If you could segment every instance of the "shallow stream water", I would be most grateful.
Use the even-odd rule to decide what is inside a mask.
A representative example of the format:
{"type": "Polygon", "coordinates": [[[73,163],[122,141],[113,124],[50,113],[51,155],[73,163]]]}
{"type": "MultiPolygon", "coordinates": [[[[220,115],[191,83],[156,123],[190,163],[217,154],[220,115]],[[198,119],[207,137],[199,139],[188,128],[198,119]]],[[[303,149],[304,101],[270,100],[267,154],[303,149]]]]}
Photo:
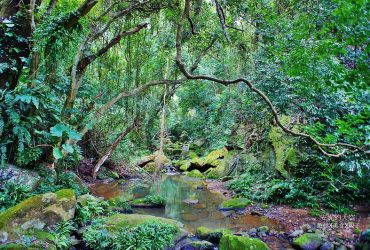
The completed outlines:
{"type": "MultiPolygon", "coordinates": [[[[203,180],[188,178],[181,175],[164,175],[160,182],[149,187],[146,192],[142,190],[136,190],[129,187],[135,185],[133,180],[124,186],[117,183],[105,184],[99,183],[90,187],[91,192],[97,196],[101,196],[107,199],[119,196],[143,197],[148,194],[159,194],[167,200],[164,208],[134,208],[134,213],[145,214],[174,219],[180,221],[189,232],[194,233],[196,229],[202,225],[211,229],[226,228],[230,229],[236,233],[245,232],[252,228],[257,228],[261,226],[267,226],[272,230],[280,231],[284,229],[275,221],[262,216],[257,216],[238,214],[234,211],[220,211],[217,207],[226,199],[222,194],[208,190],[203,180]]],[[[280,247],[272,249],[285,249],[280,247]]],[[[135,184],[140,183],[138,179],[135,184]]]]}

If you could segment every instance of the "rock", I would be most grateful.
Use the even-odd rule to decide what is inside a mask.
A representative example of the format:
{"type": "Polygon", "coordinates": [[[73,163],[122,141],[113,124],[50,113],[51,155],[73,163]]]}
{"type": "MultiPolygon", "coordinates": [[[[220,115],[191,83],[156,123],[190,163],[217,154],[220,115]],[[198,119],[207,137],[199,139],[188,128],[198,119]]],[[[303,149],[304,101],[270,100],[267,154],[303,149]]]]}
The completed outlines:
{"type": "Polygon", "coordinates": [[[299,236],[303,234],[305,232],[302,230],[296,230],[292,232],[289,236],[289,237],[294,238],[299,236]]]}
{"type": "Polygon", "coordinates": [[[267,226],[262,226],[258,228],[258,232],[268,233],[269,231],[269,227],[267,226]]]}
{"type": "Polygon", "coordinates": [[[306,233],[293,240],[292,245],[300,249],[305,250],[314,250],[318,249],[323,242],[323,241],[320,234],[316,233],[306,233]]]}
{"type": "Polygon", "coordinates": [[[13,165],[6,165],[5,168],[1,168],[0,171],[0,183],[11,182],[18,184],[23,187],[26,187],[30,189],[30,191],[35,190],[41,182],[41,178],[37,172],[31,170],[25,169],[20,168],[13,165]]]}
{"type": "Polygon", "coordinates": [[[154,173],[156,170],[157,166],[155,162],[150,162],[148,163],[143,167],[145,171],[147,171],[149,173],[154,173]]]}
{"type": "Polygon", "coordinates": [[[355,245],[355,249],[362,250],[370,250],[370,228],[369,228],[365,230],[360,234],[359,240],[355,245]]]}
{"type": "Polygon", "coordinates": [[[249,199],[245,198],[232,198],[234,199],[227,200],[223,202],[222,203],[219,207],[220,210],[229,210],[242,209],[246,207],[251,204],[251,201],[249,199]]]}
{"type": "Polygon", "coordinates": [[[77,202],[73,190],[69,189],[64,189],[54,193],[48,193],[31,197],[12,207],[4,211],[0,215],[0,235],[8,235],[7,240],[18,240],[22,235],[26,235],[29,230],[34,231],[46,231],[58,223],[62,221],[70,220],[74,217],[75,209],[77,202]]]}
{"type": "Polygon", "coordinates": [[[334,245],[330,242],[325,242],[320,248],[320,250],[334,250],[334,245]]]}
{"type": "Polygon", "coordinates": [[[364,242],[370,243],[370,228],[369,228],[365,230],[360,234],[360,238],[359,239],[360,241],[366,243],[364,242]]]}
{"type": "Polygon", "coordinates": [[[202,226],[203,227],[198,227],[196,230],[196,236],[201,239],[209,241],[215,244],[218,244],[220,241],[223,235],[226,234],[231,233],[231,230],[227,229],[218,229],[212,230],[206,227],[202,226]]]}
{"type": "Polygon", "coordinates": [[[210,250],[214,249],[214,244],[210,243],[212,242],[204,241],[195,241],[188,244],[192,247],[190,248],[186,248],[186,249],[203,250],[210,250]]]}
{"type": "Polygon", "coordinates": [[[251,210],[251,215],[256,216],[263,216],[263,214],[258,211],[253,210],[252,212],[251,210]]]}
{"type": "Polygon", "coordinates": [[[182,220],[189,222],[192,221],[196,221],[201,217],[197,214],[193,213],[185,213],[181,215],[182,220]]]}
{"type": "Polygon", "coordinates": [[[195,178],[199,178],[204,179],[205,177],[199,170],[195,169],[191,171],[186,174],[187,177],[195,178]]]}
{"type": "Polygon", "coordinates": [[[210,168],[205,172],[208,179],[218,179],[222,177],[225,173],[228,167],[228,162],[224,160],[219,160],[218,164],[219,165],[213,168],[210,168]]]}
{"type": "Polygon", "coordinates": [[[208,207],[204,204],[202,203],[198,203],[194,205],[194,208],[199,209],[204,209],[208,207]]]}
{"type": "Polygon", "coordinates": [[[183,200],[184,203],[190,205],[194,205],[199,203],[199,200],[197,199],[192,198],[188,198],[188,199],[183,200]]]}
{"type": "Polygon", "coordinates": [[[239,236],[228,234],[226,234],[222,236],[219,247],[220,250],[239,250],[246,249],[265,250],[269,250],[269,247],[262,241],[258,239],[246,237],[244,236],[239,236]]]}

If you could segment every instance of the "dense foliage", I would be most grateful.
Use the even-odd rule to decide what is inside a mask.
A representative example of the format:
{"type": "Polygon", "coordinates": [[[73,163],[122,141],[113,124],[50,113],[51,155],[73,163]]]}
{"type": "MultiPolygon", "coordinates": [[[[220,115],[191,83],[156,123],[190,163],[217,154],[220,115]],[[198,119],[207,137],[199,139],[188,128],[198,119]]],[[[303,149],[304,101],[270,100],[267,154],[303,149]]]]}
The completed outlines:
{"type": "MultiPolygon", "coordinates": [[[[230,0],[221,2],[222,16],[215,8],[216,1],[114,1],[76,0],[72,1],[36,1],[35,6],[25,3],[20,7],[11,4],[2,6],[0,29],[0,155],[2,167],[9,163],[38,170],[43,163],[58,173],[58,178],[47,176],[36,192],[54,191],[63,187],[71,187],[79,193],[87,192],[67,181],[71,178],[62,174],[67,170],[74,170],[83,158],[100,158],[106,154],[115,161],[133,161],[138,157],[162,148],[164,139],[165,153],[178,158],[172,149],[189,145],[191,152],[199,155],[226,146],[243,155],[240,170],[243,174],[229,186],[240,195],[259,201],[270,201],[317,208],[324,206],[335,210],[368,196],[370,126],[369,69],[369,1],[300,1],[290,0],[246,1],[230,0]],[[181,70],[179,58],[194,75],[209,75],[215,78],[228,80],[241,77],[252,83],[254,88],[242,83],[221,84],[205,79],[192,79],[181,70]],[[126,137],[118,137],[133,123],[137,125],[126,137]],[[291,138],[285,132],[292,130],[305,135],[291,138]],[[260,90],[271,101],[271,105],[257,92],[252,88],[260,90]],[[281,119],[286,131],[278,131],[278,125],[281,119]],[[118,138],[113,153],[109,151],[118,138]],[[249,158],[257,159],[252,165],[249,158]]],[[[11,184],[1,185],[2,210],[27,196],[28,191],[11,184]]]]}

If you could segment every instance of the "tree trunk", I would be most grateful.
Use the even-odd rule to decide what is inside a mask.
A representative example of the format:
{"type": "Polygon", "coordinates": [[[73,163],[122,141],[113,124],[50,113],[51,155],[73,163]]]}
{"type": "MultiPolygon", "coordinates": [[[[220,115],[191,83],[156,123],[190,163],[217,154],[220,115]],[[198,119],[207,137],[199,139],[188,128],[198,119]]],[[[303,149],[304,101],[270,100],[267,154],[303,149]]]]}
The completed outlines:
{"type": "Polygon", "coordinates": [[[135,128],[136,124],[135,122],[125,130],[118,136],[114,142],[109,148],[104,155],[100,158],[98,162],[94,167],[92,174],[93,178],[96,179],[97,174],[99,170],[101,167],[110,156],[117,147],[124,137],[135,128]]]}
{"type": "Polygon", "coordinates": [[[1,49],[0,54],[0,60],[3,65],[5,64],[5,69],[0,70],[0,89],[8,89],[12,90],[16,87],[24,65],[25,61],[30,55],[31,45],[29,40],[32,34],[31,23],[31,16],[29,10],[30,4],[30,0],[0,0],[0,21],[4,23],[5,21],[7,22],[0,30],[0,45],[1,49]]]}

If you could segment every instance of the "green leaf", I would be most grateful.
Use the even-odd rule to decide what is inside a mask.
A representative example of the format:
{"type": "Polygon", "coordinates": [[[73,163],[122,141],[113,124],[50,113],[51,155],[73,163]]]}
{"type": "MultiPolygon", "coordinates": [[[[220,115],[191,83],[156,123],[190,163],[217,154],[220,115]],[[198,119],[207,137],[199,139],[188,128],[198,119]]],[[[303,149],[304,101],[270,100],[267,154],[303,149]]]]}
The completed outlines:
{"type": "Polygon", "coordinates": [[[72,130],[69,130],[68,133],[68,137],[73,140],[77,140],[78,141],[82,139],[80,134],[76,131],[72,130]]]}
{"type": "Polygon", "coordinates": [[[61,137],[62,137],[64,132],[66,132],[70,130],[68,127],[63,124],[58,124],[56,125],[51,128],[50,127],[50,132],[52,136],[61,137]]]}
{"type": "Polygon", "coordinates": [[[56,157],[54,158],[58,160],[63,158],[63,154],[61,150],[57,147],[54,147],[53,150],[53,156],[56,157]]]}
{"type": "Polygon", "coordinates": [[[62,147],[65,151],[69,153],[73,153],[74,151],[73,147],[69,144],[63,144],[62,147]]]}

